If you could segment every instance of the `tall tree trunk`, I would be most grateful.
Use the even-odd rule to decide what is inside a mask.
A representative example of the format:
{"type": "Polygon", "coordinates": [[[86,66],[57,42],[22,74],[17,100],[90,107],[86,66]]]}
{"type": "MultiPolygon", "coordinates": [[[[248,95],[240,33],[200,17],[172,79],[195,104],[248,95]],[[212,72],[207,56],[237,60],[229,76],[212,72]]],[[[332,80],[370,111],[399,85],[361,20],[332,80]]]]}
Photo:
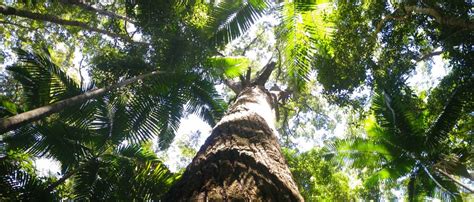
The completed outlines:
{"type": "Polygon", "coordinates": [[[0,5],[0,14],[16,16],[28,18],[34,20],[50,22],[61,25],[74,26],[82,28],[84,30],[100,33],[108,36],[114,38],[120,38],[125,41],[132,43],[143,43],[134,41],[128,36],[111,32],[106,30],[91,26],[83,22],[72,20],[68,20],[62,19],[52,15],[36,13],[25,10],[18,9],[8,6],[0,5]]]}
{"type": "Polygon", "coordinates": [[[63,100],[56,102],[52,104],[37,108],[11,117],[0,119],[0,134],[4,133],[17,128],[24,124],[41,119],[49,115],[60,111],[64,109],[75,105],[84,103],[91,99],[97,98],[114,89],[123,87],[129,84],[134,82],[156,74],[163,73],[160,71],[154,71],[149,73],[140,75],[106,87],[94,90],[63,100]]]}
{"type": "Polygon", "coordinates": [[[275,124],[275,114],[272,106],[273,102],[272,95],[261,85],[253,85],[242,90],[235,102],[229,109],[227,113],[214,128],[211,134],[184,173],[180,181],[175,184],[163,199],[167,201],[237,201],[303,201],[282,154],[276,135],[275,124]]]}

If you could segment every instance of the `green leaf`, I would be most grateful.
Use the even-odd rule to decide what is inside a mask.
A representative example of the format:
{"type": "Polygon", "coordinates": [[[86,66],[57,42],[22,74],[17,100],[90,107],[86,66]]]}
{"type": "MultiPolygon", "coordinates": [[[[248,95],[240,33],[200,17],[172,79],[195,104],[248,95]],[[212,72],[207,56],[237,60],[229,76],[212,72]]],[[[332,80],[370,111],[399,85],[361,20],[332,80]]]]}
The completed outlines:
{"type": "Polygon", "coordinates": [[[225,78],[234,78],[244,74],[245,70],[246,71],[250,64],[250,60],[248,58],[244,57],[213,57],[209,59],[208,58],[208,63],[213,70],[219,75],[216,76],[221,76],[218,74],[223,74],[225,78]]]}

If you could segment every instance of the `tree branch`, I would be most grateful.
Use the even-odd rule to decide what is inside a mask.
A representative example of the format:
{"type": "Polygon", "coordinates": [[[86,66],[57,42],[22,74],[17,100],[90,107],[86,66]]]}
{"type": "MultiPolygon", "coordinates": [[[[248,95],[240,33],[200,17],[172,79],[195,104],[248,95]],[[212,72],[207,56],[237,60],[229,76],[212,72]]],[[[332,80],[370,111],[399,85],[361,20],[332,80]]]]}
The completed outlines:
{"type": "Polygon", "coordinates": [[[376,26],[375,34],[379,33],[383,28],[386,22],[390,20],[394,20],[401,21],[407,20],[409,16],[411,16],[412,13],[416,13],[428,15],[434,17],[437,22],[441,24],[447,25],[455,27],[460,27],[468,29],[474,29],[474,24],[472,21],[468,20],[462,20],[457,18],[449,17],[443,17],[442,14],[433,8],[426,8],[415,6],[406,6],[405,5],[404,10],[407,14],[403,16],[396,16],[393,14],[385,16],[376,26]]]}
{"type": "Polygon", "coordinates": [[[95,8],[90,5],[86,4],[85,1],[81,0],[62,0],[61,2],[65,4],[75,5],[76,6],[88,11],[95,12],[95,13],[110,17],[111,18],[117,18],[128,22],[134,24],[136,24],[136,22],[129,18],[125,16],[120,15],[106,10],[98,9],[95,8]]]}
{"type": "Polygon", "coordinates": [[[276,63],[274,62],[269,62],[263,69],[261,72],[256,78],[254,83],[257,85],[265,85],[265,84],[269,78],[276,65],[276,63]]]}
{"type": "Polygon", "coordinates": [[[0,20],[0,23],[3,24],[7,24],[16,26],[22,28],[30,30],[34,30],[33,29],[32,27],[27,27],[19,24],[6,21],[0,20]]]}
{"type": "Polygon", "coordinates": [[[437,167],[436,171],[442,174],[447,177],[454,182],[460,186],[467,190],[471,193],[474,193],[474,190],[468,186],[456,179],[448,173],[438,168],[437,167]]]}
{"type": "Polygon", "coordinates": [[[251,67],[249,66],[246,73],[245,77],[244,86],[246,86],[250,85],[251,81],[251,67]]]}
{"type": "Polygon", "coordinates": [[[240,55],[245,56],[245,54],[253,43],[255,43],[258,39],[259,38],[266,32],[263,31],[255,37],[243,50],[242,54],[240,55]]]}
{"type": "Polygon", "coordinates": [[[433,52],[423,55],[422,57],[416,60],[416,62],[420,62],[425,60],[434,56],[439,55],[443,53],[443,51],[433,51],[433,52]]]}
{"type": "Polygon", "coordinates": [[[57,187],[63,183],[68,179],[74,175],[79,169],[80,168],[73,170],[69,172],[64,175],[59,179],[48,186],[45,190],[46,192],[50,192],[54,190],[57,187]]]}
{"type": "Polygon", "coordinates": [[[0,5],[0,14],[7,15],[23,17],[28,18],[34,20],[44,21],[62,25],[73,26],[82,28],[82,29],[103,34],[113,38],[120,38],[125,41],[131,43],[144,43],[142,42],[137,42],[132,40],[132,39],[125,35],[115,33],[95,27],[89,25],[83,22],[72,20],[65,20],[52,15],[36,13],[24,10],[17,9],[12,7],[0,5]]]}
{"type": "Polygon", "coordinates": [[[455,27],[459,27],[473,30],[474,28],[474,24],[472,21],[468,20],[463,20],[458,18],[450,17],[446,17],[444,16],[434,8],[430,8],[414,6],[404,6],[404,8],[405,12],[410,13],[416,13],[428,15],[434,17],[437,22],[441,24],[455,27]]]}

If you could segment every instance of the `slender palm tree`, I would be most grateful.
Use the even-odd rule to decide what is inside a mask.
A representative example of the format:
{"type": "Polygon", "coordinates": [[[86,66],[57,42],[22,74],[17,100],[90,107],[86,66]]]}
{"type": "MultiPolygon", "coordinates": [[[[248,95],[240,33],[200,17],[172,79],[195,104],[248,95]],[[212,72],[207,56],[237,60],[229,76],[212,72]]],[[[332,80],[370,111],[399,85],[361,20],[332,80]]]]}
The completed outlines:
{"type": "Polygon", "coordinates": [[[417,97],[412,94],[411,90],[407,87],[396,85],[386,86],[373,98],[372,115],[366,121],[367,138],[352,138],[339,142],[337,147],[340,157],[352,159],[355,167],[370,167],[375,170],[365,183],[374,185],[384,180],[388,182],[394,182],[402,177],[406,177],[408,198],[411,202],[428,195],[433,195],[437,189],[448,198],[460,199],[460,190],[470,193],[474,192],[471,188],[458,180],[453,176],[459,176],[473,179],[467,170],[467,164],[472,160],[472,151],[464,146],[455,144],[450,138],[461,138],[453,133],[456,127],[464,127],[459,124],[464,114],[472,112],[472,92],[468,89],[472,88],[473,83],[470,77],[458,77],[456,71],[453,71],[438,88],[449,88],[449,96],[444,96],[441,107],[434,107],[442,110],[429,110],[429,105],[438,104],[433,99],[429,99],[432,103],[425,103],[417,97]],[[456,80],[457,85],[451,85],[456,80]]]}

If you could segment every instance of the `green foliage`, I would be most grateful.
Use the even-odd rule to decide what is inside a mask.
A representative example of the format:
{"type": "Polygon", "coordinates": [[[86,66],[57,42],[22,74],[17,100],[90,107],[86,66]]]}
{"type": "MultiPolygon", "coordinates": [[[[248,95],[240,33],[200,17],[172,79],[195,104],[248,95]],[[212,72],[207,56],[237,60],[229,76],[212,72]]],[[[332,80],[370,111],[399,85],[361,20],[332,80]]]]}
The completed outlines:
{"type": "Polygon", "coordinates": [[[230,0],[226,0],[219,3],[218,7],[213,8],[210,15],[212,16],[209,25],[209,30],[211,30],[215,33],[212,34],[211,43],[217,45],[221,45],[226,44],[237,38],[247,31],[265,12],[269,6],[269,2],[265,0],[253,0],[245,1],[241,0],[235,1],[230,0]]]}
{"type": "Polygon", "coordinates": [[[472,3],[461,1],[453,1],[448,3],[443,1],[435,1],[428,3],[412,1],[398,3],[381,1],[368,1],[364,2],[352,1],[348,2],[340,1],[335,3],[334,11],[324,20],[333,23],[334,31],[330,38],[313,42],[317,48],[314,58],[314,67],[317,71],[318,80],[325,88],[325,93],[334,101],[340,104],[347,104],[351,102],[351,94],[364,84],[371,86],[391,84],[384,79],[392,77],[405,78],[415,67],[420,60],[429,60],[434,55],[442,53],[450,62],[453,68],[457,68],[472,72],[472,57],[468,56],[469,49],[467,44],[472,44],[472,34],[468,27],[472,22],[468,16],[468,8],[472,7],[472,3]],[[416,12],[412,13],[405,11],[409,6],[427,10],[434,9],[444,18],[440,20],[431,13],[416,12]],[[455,19],[463,19],[464,25],[455,25],[446,23],[455,19]],[[441,48],[441,52],[434,51],[441,48]]]}
{"type": "Polygon", "coordinates": [[[340,167],[330,161],[326,150],[315,148],[307,152],[299,153],[293,150],[284,149],[283,151],[289,167],[298,186],[300,192],[306,201],[346,201],[355,200],[357,197],[357,190],[350,188],[350,179],[348,175],[342,171],[340,167]]]}
{"type": "MultiPolygon", "coordinates": [[[[379,187],[386,189],[405,187],[409,200],[421,200],[426,197],[459,199],[460,189],[441,170],[453,176],[471,177],[467,171],[472,170],[473,116],[473,62],[472,1],[408,1],[396,2],[374,1],[277,1],[256,0],[222,1],[182,0],[86,2],[87,9],[71,2],[36,0],[3,3],[19,9],[81,23],[122,36],[113,38],[80,26],[64,26],[35,18],[1,15],[0,25],[0,61],[8,65],[7,72],[2,72],[0,86],[0,119],[77,95],[93,88],[98,88],[155,70],[165,72],[120,89],[116,89],[104,96],[70,108],[1,136],[0,170],[2,178],[0,200],[22,200],[41,199],[46,201],[63,199],[106,200],[157,200],[176,179],[158,160],[151,150],[149,141],[157,135],[160,149],[166,149],[173,139],[181,118],[188,113],[197,114],[213,126],[223,115],[227,107],[214,88],[217,79],[230,79],[240,76],[256,62],[242,57],[215,57],[225,45],[245,34],[265,14],[275,15],[281,23],[275,27],[276,43],[268,45],[277,59],[277,83],[293,91],[294,97],[282,99],[283,125],[293,120],[300,126],[300,117],[313,128],[333,130],[342,116],[328,117],[328,111],[336,111],[317,95],[322,90],[311,87],[322,83],[326,97],[335,103],[360,106],[354,95],[362,86],[375,89],[370,115],[365,121],[366,136],[338,142],[339,161],[353,166],[364,181],[365,191],[353,190],[348,187],[349,177],[337,169],[348,169],[327,160],[322,149],[300,154],[284,151],[303,196],[308,200],[353,200],[355,196],[370,199],[380,199],[379,187]],[[452,70],[436,88],[425,91],[423,96],[416,96],[406,85],[406,79],[422,59],[427,61],[434,50],[440,50],[452,70]],[[45,190],[60,179],[44,179],[36,175],[28,155],[51,158],[60,161],[62,176],[71,176],[51,192],[45,190]],[[84,63],[92,78],[92,85],[84,86],[71,77],[71,68],[78,52],[85,58],[84,63]],[[99,9],[127,17],[122,18],[99,14],[99,9]],[[125,40],[134,36],[140,39],[135,42],[125,40]],[[32,53],[24,49],[44,51],[32,53]],[[16,54],[8,53],[19,48],[16,54]],[[436,11],[439,15],[424,11],[436,11]]],[[[194,152],[185,145],[181,147],[188,155],[194,152]]],[[[267,24],[265,31],[275,28],[267,24]]]]}
{"type": "Polygon", "coordinates": [[[281,65],[286,68],[287,72],[285,79],[291,87],[298,91],[302,91],[305,87],[306,82],[308,79],[310,71],[313,66],[314,56],[322,42],[331,38],[333,23],[327,19],[333,8],[330,2],[322,1],[296,1],[292,2],[284,3],[281,9],[281,13],[282,22],[277,28],[276,33],[278,41],[277,47],[281,65]]]}
{"type": "Polygon", "coordinates": [[[212,57],[214,58],[209,58],[208,61],[210,68],[212,68],[212,71],[215,71],[216,76],[224,76],[224,78],[228,78],[230,79],[240,76],[238,75],[243,75],[249,66],[250,62],[247,58],[243,57],[212,57]]]}
{"type": "Polygon", "coordinates": [[[62,69],[52,62],[51,56],[48,50],[44,49],[40,54],[36,53],[35,54],[21,49],[17,49],[18,63],[7,67],[7,70],[11,73],[15,80],[19,81],[21,83],[25,101],[25,110],[33,109],[42,106],[79,94],[81,90],[78,84],[65,73],[62,69]]]}
{"type": "MultiPolygon", "coordinates": [[[[343,160],[347,157],[354,160],[350,163],[355,167],[372,169],[371,174],[365,181],[366,186],[377,186],[382,182],[390,184],[395,182],[405,176],[409,176],[407,189],[409,199],[413,201],[415,196],[421,198],[434,195],[438,189],[445,193],[449,198],[460,199],[459,191],[454,182],[441,172],[449,172],[449,175],[469,177],[465,165],[469,164],[472,153],[461,145],[456,145],[455,142],[461,140],[451,134],[452,129],[459,121],[462,114],[473,110],[467,108],[470,97],[462,96],[465,86],[459,85],[449,99],[456,101],[444,103],[443,110],[436,112],[427,110],[426,104],[411,93],[410,89],[398,86],[385,87],[385,90],[375,96],[373,100],[372,109],[373,115],[366,120],[367,139],[355,138],[339,142],[337,147],[343,160]],[[436,115],[436,119],[429,118],[436,115]]],[[[439,88],[444,88],[442,84],[439,88]]]]}
{"type": "Polygon", "coordinates": [[[14,200],[18,200],[22,201],[27,200],[57,200],[58,196],[54,193],[50,193],[45,190],[49,184],[48,179],[39,177],[35,173],[31,157],[19,151],[10,151],[5,155],[0,157],[0,199],[9,201],[14,200]]]}
{"type": "MultiPolygon", "coordinates": [[[[374,42],[373,37],[368,26],[370,19],[370,13],[364,12],[364,7],[355,2],[347,3],[339,2],[335,10],[324,20],[333,22],[334,31],[330,38],[318,41],[318,50],[314,60],[314,66],[317,71],[317,76],[318,80],[324,87],[327,93],[337,101],[343,99],[365,81],[367,69],[372,69],[374,65],[371,54],[374,48],[374,42]]],[[[369,9],[378,9],[374,6],[369,9]]]]}
{"type": "Polygon", "coordinates": [[[171,174],[165,166],[159,162],[156,156],[151,150],[150,145],[133,145],[121,146],[109,152],[106,152],[99,158],[88,159],[78,171],[74,178],[74,191],[77,196],[76,199],[99,200],[131,200],[135,199],[146,200],[158,200],[178,177],[171,174]]]}
{"type": "MultiPolygon", "coordinates": [[[[72,175],[73,197],[91,199],[115,199],[124,198],[133,199],[140,198],[144,200],[151,199],[158,199],[176,179],[158,160],[154,153],[138,144],[148,141],[157,133],[159,138],[159,145],[163,148],[169,145],[179,125],[179,121],[184,112],[195,113],[201,116],[211,124],[222,115],[225,110],[215,91],[213,84],[192,73],[182,73],[176,72],[147,79],[125,91],[115,91],[101,98],[90,100],[80,105],[65,109],[59,113],[41,121],[30,125],[26,125],[1,137],[7,151],[20,149],[36,156],[46,156],[61,162],[63,176],[72,175]],[[130,183],[136,183],[132,192],[128,191],[130,183]],[[117,178],[117,174],[121,174],[122,178],[117,178]],[[120,146],[124,144],[128,147],[120,146]]],[[[38,62],[37,54],[22,52],[29,56],[22,61],[21,65],[13,65],[25,75],[32,75],[30,71],[43,70],[47,79],[34,77],[21,83],[24,89],[31,89],[40,92],[44,91],[48,92],[48,88],[54,85],[36,85],[36,79],[51,82],[51,75],[60,75],[64,79],[52,80],[59,83],[55,86],[63,86],[65,92],[82,91],[75,85],[66,85],[71,79],[61,70],[46,58],[38,62]]],[[[35,94],[24,93],[25,99],[34,99],[35,94]]],[[[23,187],[24,191],[17,191],[23,194],[29,187],[23,187]]],[[[18,76],[14,78],[23,78],[18,76]]]]}

